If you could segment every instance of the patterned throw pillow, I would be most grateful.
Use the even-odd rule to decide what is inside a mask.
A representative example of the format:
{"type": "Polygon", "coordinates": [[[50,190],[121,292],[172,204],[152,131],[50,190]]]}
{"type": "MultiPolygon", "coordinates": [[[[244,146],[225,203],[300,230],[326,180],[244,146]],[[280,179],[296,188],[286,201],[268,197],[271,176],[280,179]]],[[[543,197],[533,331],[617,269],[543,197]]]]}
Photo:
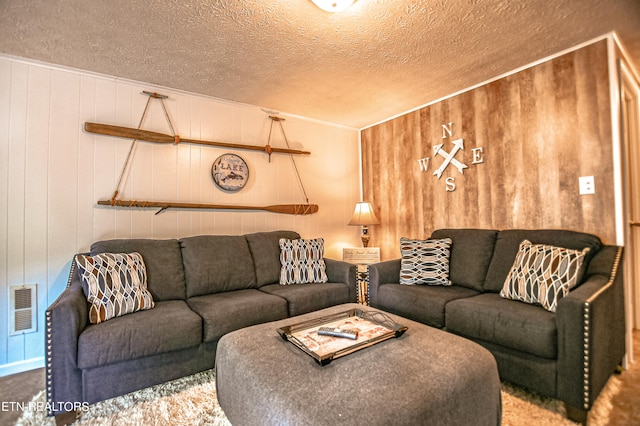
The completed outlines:
{"type": "Polygon", "coordinates": [[[150,309],[154,307],[153,297],[147,288],[147,279],[146,268],[142,257],[138,252],[126,254],[122,253],[104,253],[92,256],[86,255],[77,255],[75,259],[82,275],[84,292],[90,305],[89,314],[89,319],[92,324],[97,324],[116,317],[142,310],[150,309]]]}
{"type": "Polygon", "coordinates": [[[584,271],[582,267],[585,256],[589,251],[589,247],[582,250],[574,250],[541,244],[533,244],[527,240],[523,240],[520,245],[518,254],[501,290],[500,295],[505,298],[540,305],[549,311],[555,312],[559,299],[567,295],[572,288],[581,280],[584,271]]]}
{"type": "Polygon", "coordinates": [[[449,279],[449,266],[450,248],[452,241],[450,238],[440,239],[418,240],[413,240],[403,237],[400,241],[401,262],[400,279],[400,284],[411,285],[425,284],[430,285],[441,285],[448,286],[453,285],[449,279]]]}
{"type": "Polygon", "coordinates": [[[280,284],[323,283],[327,282],[326,267],[324,259],[324,240],[321,238],[309,240],[299,239],[290,239],[280,238],[279,243],[281,250],[280,256],[281,264],[280,284]]]}

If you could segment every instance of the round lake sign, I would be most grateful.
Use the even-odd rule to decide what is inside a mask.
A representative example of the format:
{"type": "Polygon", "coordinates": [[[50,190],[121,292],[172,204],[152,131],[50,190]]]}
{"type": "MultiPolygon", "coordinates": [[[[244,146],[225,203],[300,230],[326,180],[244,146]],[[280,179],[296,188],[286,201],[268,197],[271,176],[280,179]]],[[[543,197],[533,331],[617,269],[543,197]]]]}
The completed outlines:
{"type": "Polygon", "coordinates": [[[236,192],[242,189],[247,183],[249,176],[249,170],[247,164],[240,156],[233,154],[224,154],[217,158],[213,163],[211,172],[214,182],[221,190],[229,192],[236,192]]]}

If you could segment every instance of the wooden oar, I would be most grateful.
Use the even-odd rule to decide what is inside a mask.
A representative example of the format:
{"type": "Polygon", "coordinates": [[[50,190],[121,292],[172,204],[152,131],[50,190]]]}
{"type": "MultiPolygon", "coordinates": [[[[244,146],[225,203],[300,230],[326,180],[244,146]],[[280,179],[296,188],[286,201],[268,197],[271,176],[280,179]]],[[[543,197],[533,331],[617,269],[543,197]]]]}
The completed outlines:
{"type": "Polygon", "coordinates": [[[267,154],[276,153],[296,154],[307,155],[311,153],[307,151],[270,147],[270,145],[263,146],[239,144],[223,142],[191,139],[182,138],[161,133],[145,130],[119,126],[88,122],[85,122],[84,129],[88,132],[98,134],[146,141],[156,143],[169,143],[173,144],[182,143],[186,143],[210,146],[225,147],[235,149],[253,150],[266,152],[267,154]]]}
{"type": "Polygon", "coordinates": [[[101,205],[123,207],[160,208],[159,212],[169,208],[204,209],[235,210],[257,210],[266,211],[274,213],[290,214],[295,215],[306,215],[318,212],[318,205],[314,204],[285,204],[265,206],[250,206],[228,205],[194,203],[172,202],[141,201],[133,200],[127,200],[111,199],[109,200],[99,200],[97,204],[101,205]]]}

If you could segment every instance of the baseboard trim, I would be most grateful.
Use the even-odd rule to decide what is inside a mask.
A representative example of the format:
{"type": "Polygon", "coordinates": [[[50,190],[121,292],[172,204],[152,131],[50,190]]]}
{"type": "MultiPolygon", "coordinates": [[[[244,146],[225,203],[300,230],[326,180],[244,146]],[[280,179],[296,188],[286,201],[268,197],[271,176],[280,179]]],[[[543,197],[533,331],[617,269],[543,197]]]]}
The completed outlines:
{"type": "Polygon", "coordinates": [[[45,361],[44,357],[40,357],[27,360],[1,365],[0,366],[0,377],[4,377],[10,375],[44,367],[45,365],[45,361]]]}

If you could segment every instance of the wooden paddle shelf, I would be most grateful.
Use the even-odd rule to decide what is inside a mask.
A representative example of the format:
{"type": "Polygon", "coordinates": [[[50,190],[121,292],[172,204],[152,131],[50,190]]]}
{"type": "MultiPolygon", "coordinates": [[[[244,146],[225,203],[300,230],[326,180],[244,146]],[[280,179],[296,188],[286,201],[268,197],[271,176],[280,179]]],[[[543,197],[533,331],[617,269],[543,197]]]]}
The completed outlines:
{"type": "Polygon", "coordinates": [[[153,143],[168,144],[174,144],[185,143],[209,146],[256,151],[262,151],[270,155],[273,153],[284,154],[309,155],[309,151],[273,147],[268,144],[265,146],[239,144],[224,142],[202,140],[183,138],[177,135],[171,135],[140,129],[90,122],[85,122],[84,128],[86,132],[97,134],[139,140],[153,143]]]}
{"type": "Polygon", "coordinates": [[[275,213],[297,215],[309,215],[317,212],[319,208],[317,204],[284,204],[264,206],[251,206],[229,205],[198,203],[170,202],[149,201],[127,200],[111,199],[109,200],[99,200],[98,205],[129,208],[161,208],[156,214],[170,208],[187,209],[203,209],[228,210],[265,211],[275,213]]]}
{"type": "Polygon", "coordinates": [[[159,208],[157,215],[168,208],[187,209],[236,210],[253,211],[257,210],[283,214],[300,215],[312,214],[318,212],[318,205],[308,203],[308,198],[293,158],[291,158],[307,204],[284,204],[264,206],[247,206],[194,203],[127,200],[117,199],[123,179],[132,159],[135,143],[139,140],[153,143],[166,144],[172,144],[187,143],[208,146],[266,152],[271,160],[271,154],[310,155],[309,151],[291,149],[281,123],[284,119],[274,116],[268,116],[272,120],[269,132],[269,138],[265,146],[240,144],[224,142],[182,138],[174,132],[174,128],[164,102],[167,96],[152,92],[142,91],[149,97],[137,129],[133,128],[89,122],[85,122],[84,130],[90,133],[125,138],[133,140],[117,186],[111,199],[98,201],[98,205],[127,208],[159,208]],[[172,134],[172,135],[140,129],[148,110],[149,104],[152,99],[159,99],[172,134]],[[279,123],[288,148],[277,148],[270,145],[271,135],[274,121],[279,123]]]}

